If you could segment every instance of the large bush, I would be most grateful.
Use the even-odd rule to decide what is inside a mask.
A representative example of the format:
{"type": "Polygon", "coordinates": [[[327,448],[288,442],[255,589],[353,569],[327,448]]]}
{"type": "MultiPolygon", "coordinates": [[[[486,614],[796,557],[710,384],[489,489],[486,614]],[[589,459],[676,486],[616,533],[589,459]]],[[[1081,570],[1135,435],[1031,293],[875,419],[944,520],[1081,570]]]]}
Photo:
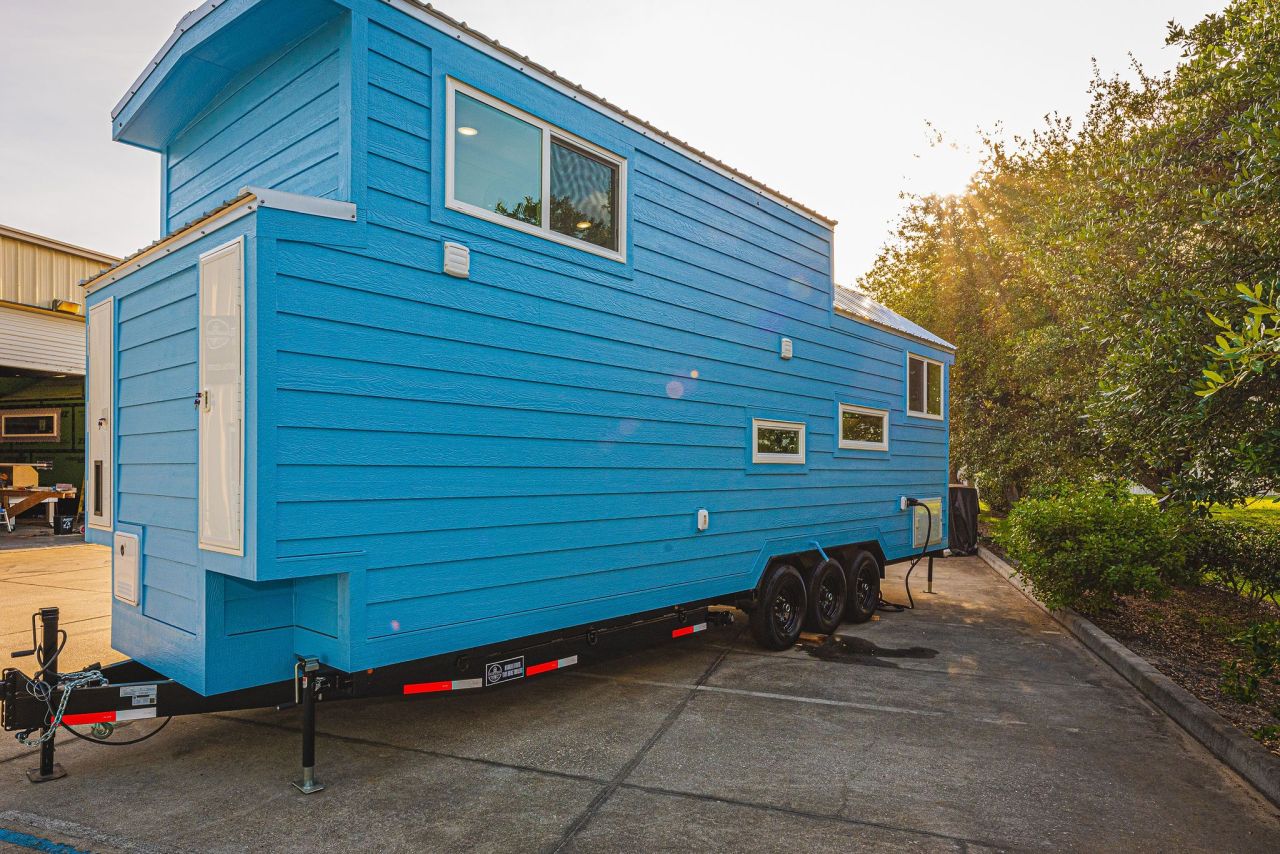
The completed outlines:
{"type": "Polygon", "coordinates": [[[1229,589],[1255,605],[1265,600],[1274,600],[1280,592],[1280,528],[1270,527],[1239,520],[1217,519],[1201,519],[1189,524],[1186,538],[1189,568],[1203,574],[1206,580],[1229,589]]]}
{"type": "Polygon", "coordinates": [[[997,540],[1015,562],[1037,598],[1051,608],[1070,607],[1092,613],[1109,605],[1117,595],[1161,594],[1169,583],[1181,580],[1187,567],[1184,543],[1179,536],[1180,518],[1162,512],[1149,498],[1133,495],[1121,487],[1102,484],[1089,484],[1044,491],[1016,503],[997,533],[997,540]]]}

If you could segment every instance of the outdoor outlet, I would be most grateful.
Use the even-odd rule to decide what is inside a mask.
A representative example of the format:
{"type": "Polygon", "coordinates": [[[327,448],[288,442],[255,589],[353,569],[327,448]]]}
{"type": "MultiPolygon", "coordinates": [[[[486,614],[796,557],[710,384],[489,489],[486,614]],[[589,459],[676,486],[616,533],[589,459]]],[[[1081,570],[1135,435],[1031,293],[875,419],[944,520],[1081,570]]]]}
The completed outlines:
{"type": "Polygon", "coordinates": [[[444,245],[444,255],[443,272],[448,275],[460,278],[469,278],[469,248],[460,244],[447,241],[444,245]]]}
{"type": "Polygon", "coordinates": [[[709,513],[707,509],[703,508],[697,510],[697,531],[704,531],[708,529],[709,525],[709,513]]]}
{"type": "Polygon", "coordinates": [[[787,360],[791,359],[793,355],[793,344],[791,339],[787,338],[781,338],[780,355],[782,359],[787,360]]]}

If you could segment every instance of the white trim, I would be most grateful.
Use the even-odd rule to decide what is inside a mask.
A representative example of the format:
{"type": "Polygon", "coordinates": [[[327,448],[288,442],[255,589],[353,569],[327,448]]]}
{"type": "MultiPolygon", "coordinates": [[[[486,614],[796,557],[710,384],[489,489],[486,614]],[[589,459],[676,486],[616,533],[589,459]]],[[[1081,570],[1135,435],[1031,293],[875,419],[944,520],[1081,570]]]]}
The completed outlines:
{"type": "Polygon", "coordinates": [[[927,357],[912,353],[907,351],[906,408],[908,416],[933,420],[943,420],[945,410],[946,368],[944,363],[927,357]],[[911,408],[910,379],[910,368],[912,358],[925,363],[925,378],[924,401],[925,410],[915,410],[911,408]],[[940,396],[940,411],[936,415],[927,411],[929,394],[928,365],[937,365],[940,370],[940,378],[943,386],[940,396]]]}
{"type": "Polygon", "coordinates": [[[452,77],[446,77],[446,116],[445,199],[447,208],[503,226],[626,264],[627,228],[627,159],[613,153],[452,77]],[[455,152],[455,99],[458,92],[501,112],[542,130],[540,224],[536,225],[511,218],[463,201],[456,199],[454,174],[455,152]],[[550,155],[553,138],[558,138],[615,167],[617,178],[617,197],[615,201],[615,242],[618,249],[609,249],[550,229],[550,155]]]}
{"type": "Polygon", "coordinates": [[[237,195],[251,194],[256,197],[260,206],[268,208],[285,210],[310,215],[353,221],[357,219],[357,206],[349,202],[246,185],[237,195]]]}
{"type": "Polygon", "coordinates": [[[0,411],[0,441],[26,442],[57,442],[61,440],[60,422],[61,408],[41,408],[35,409],[0,411]],[[32,417],[40,417],[44,416],[53,416],[53,433],[10,433],[5,428],[5,423],[9,418],[32,417]]]}
{"type": "Polygon", "coordinates": [[[89,368],[86,380],[86,475],[84,482],[90,492],[85,497],[85,520],[88,528],[104,531],[112,531],[114,527],[114,500],[116,491],[115,470],[116,418],[115,395],[115,370],[116,350],[114,308],[114,297],[109,297],[91,306],[86,313],[86,364],[89,368]],[[101,482],[93,474],[94,453],[95,447],[92,437],[98,419],[94,412],[105,408],[108,428],[105,452],[102,456],[105,475],[101,482]],[[95,314],[106,315],[106,330],[106,364],[88,365],[88,361],[93,358],[92,333],[95,327],[95,314]],[[106,386],[107,401],[98,400],[93,394],[95,379],[101,377],[104,369],[108,375],[106,386]],[[103,490],[103,514],[95,514],[93,499],[96,490],[103,490]]]}
{"type": "Polygon", "coordinates": [[[836,426],[836,432],[839,449],[883,451],[889,450],[889,411],[844,403],[838,403],[838,422],[836,426]],[[846,412],[850,413],[880,417],[882,425],[882,442],[870,442],[862,440],[844,440],[843,435],[843,418],[846,412]]]}
{"type": "Polygon", "coordinates": [[[753,418],[751,435],[752,451],[752,462],[758,464],[806,464],[806,422],[795,422],[767,419],[753,418]],[[791,430],[799,433],[799,454],[761,453],[758,449],[758,432],[761,427],[768,429],[791,430]]]}
{"type": "MultiPolygon", "coordinates": [[[[202,427],[202,422],[198,417],[197,446],[197,525],[198,547],[203,550],[243,557],[246,521],[245,480],[247,453],[245,438],[246,433],[247,389],[246,364],[247,327],[246,318],[246,289],[247,277],[245,246],[245,238],[243,234],[230,241],[200,254],[197,261],[197,314],[201,336],[204,329],[202,313],[203,287],[202,273],[205,259],[237,246],[240,254],[240,289],[239,294],[240,334],[240,462],[237,488],[239,504],[239,543],[235,546],[227,546],[215,543],[207,543],[204,539],[200,503],[201,492],[199,478],[204,475],[203,444],[199,431],[202,427]]],[[[201,357],[202,348],[198,340],[197,349],[197,373],[198,391],[202,391],[204,384],[203,361],[201,357]]]]}

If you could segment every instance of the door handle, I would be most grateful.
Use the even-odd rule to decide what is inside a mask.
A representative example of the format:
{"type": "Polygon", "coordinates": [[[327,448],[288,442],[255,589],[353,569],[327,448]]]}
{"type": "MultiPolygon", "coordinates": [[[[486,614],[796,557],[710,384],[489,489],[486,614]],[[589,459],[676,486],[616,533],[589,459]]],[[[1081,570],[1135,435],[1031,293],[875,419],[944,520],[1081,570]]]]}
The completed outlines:
{"type": "Polygon", "coordinates": [[[197,409],[201,409],[205,412],[210,411],[210,406],[211,396],[209,390],[205,390],[197,393],[194,400],[194,404],[197,409]]]}

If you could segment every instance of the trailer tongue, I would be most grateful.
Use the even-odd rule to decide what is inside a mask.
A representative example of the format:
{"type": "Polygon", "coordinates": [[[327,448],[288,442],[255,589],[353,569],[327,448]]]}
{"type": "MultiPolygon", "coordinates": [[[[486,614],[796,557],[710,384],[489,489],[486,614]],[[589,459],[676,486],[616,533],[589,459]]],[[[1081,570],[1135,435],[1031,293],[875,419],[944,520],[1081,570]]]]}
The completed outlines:
{"type": "Polygon", "coordinates": [[[40,746],[40,766],[27,772],[31,782],[45,782],[67,775],[55,761],[55,740],[58,727],[91,742],[108,745],[135,744],[159,730],[132,741],[112,740],[118,724],[153,719],[166,721],[175,716],[261,708],[302,708],[302,778],[293,784],[305,794],[323,789],[314,776],[317,703],[389,695],[411,696],[496,688],[584,663],[604,660],[638,648],[687,637],[734,621],[731,610],[708,603],[695,603],[607,622],[350,673],[327,666],[315,657],[299,656],[292,679],[206,697],[131,659],[69,673],[58,672],[59,654],[66,644],[66,631],[59,627],[59,608],[44,608],[32,616],[32,648],[13,652],[14,658],[34,655],[38,668],[30,675],[17,668],[5,668],[0,689],[0,723],[26,746],[40,746]],[[73,726],[92,726],[92,734],[77,733],[73,726]]]}

